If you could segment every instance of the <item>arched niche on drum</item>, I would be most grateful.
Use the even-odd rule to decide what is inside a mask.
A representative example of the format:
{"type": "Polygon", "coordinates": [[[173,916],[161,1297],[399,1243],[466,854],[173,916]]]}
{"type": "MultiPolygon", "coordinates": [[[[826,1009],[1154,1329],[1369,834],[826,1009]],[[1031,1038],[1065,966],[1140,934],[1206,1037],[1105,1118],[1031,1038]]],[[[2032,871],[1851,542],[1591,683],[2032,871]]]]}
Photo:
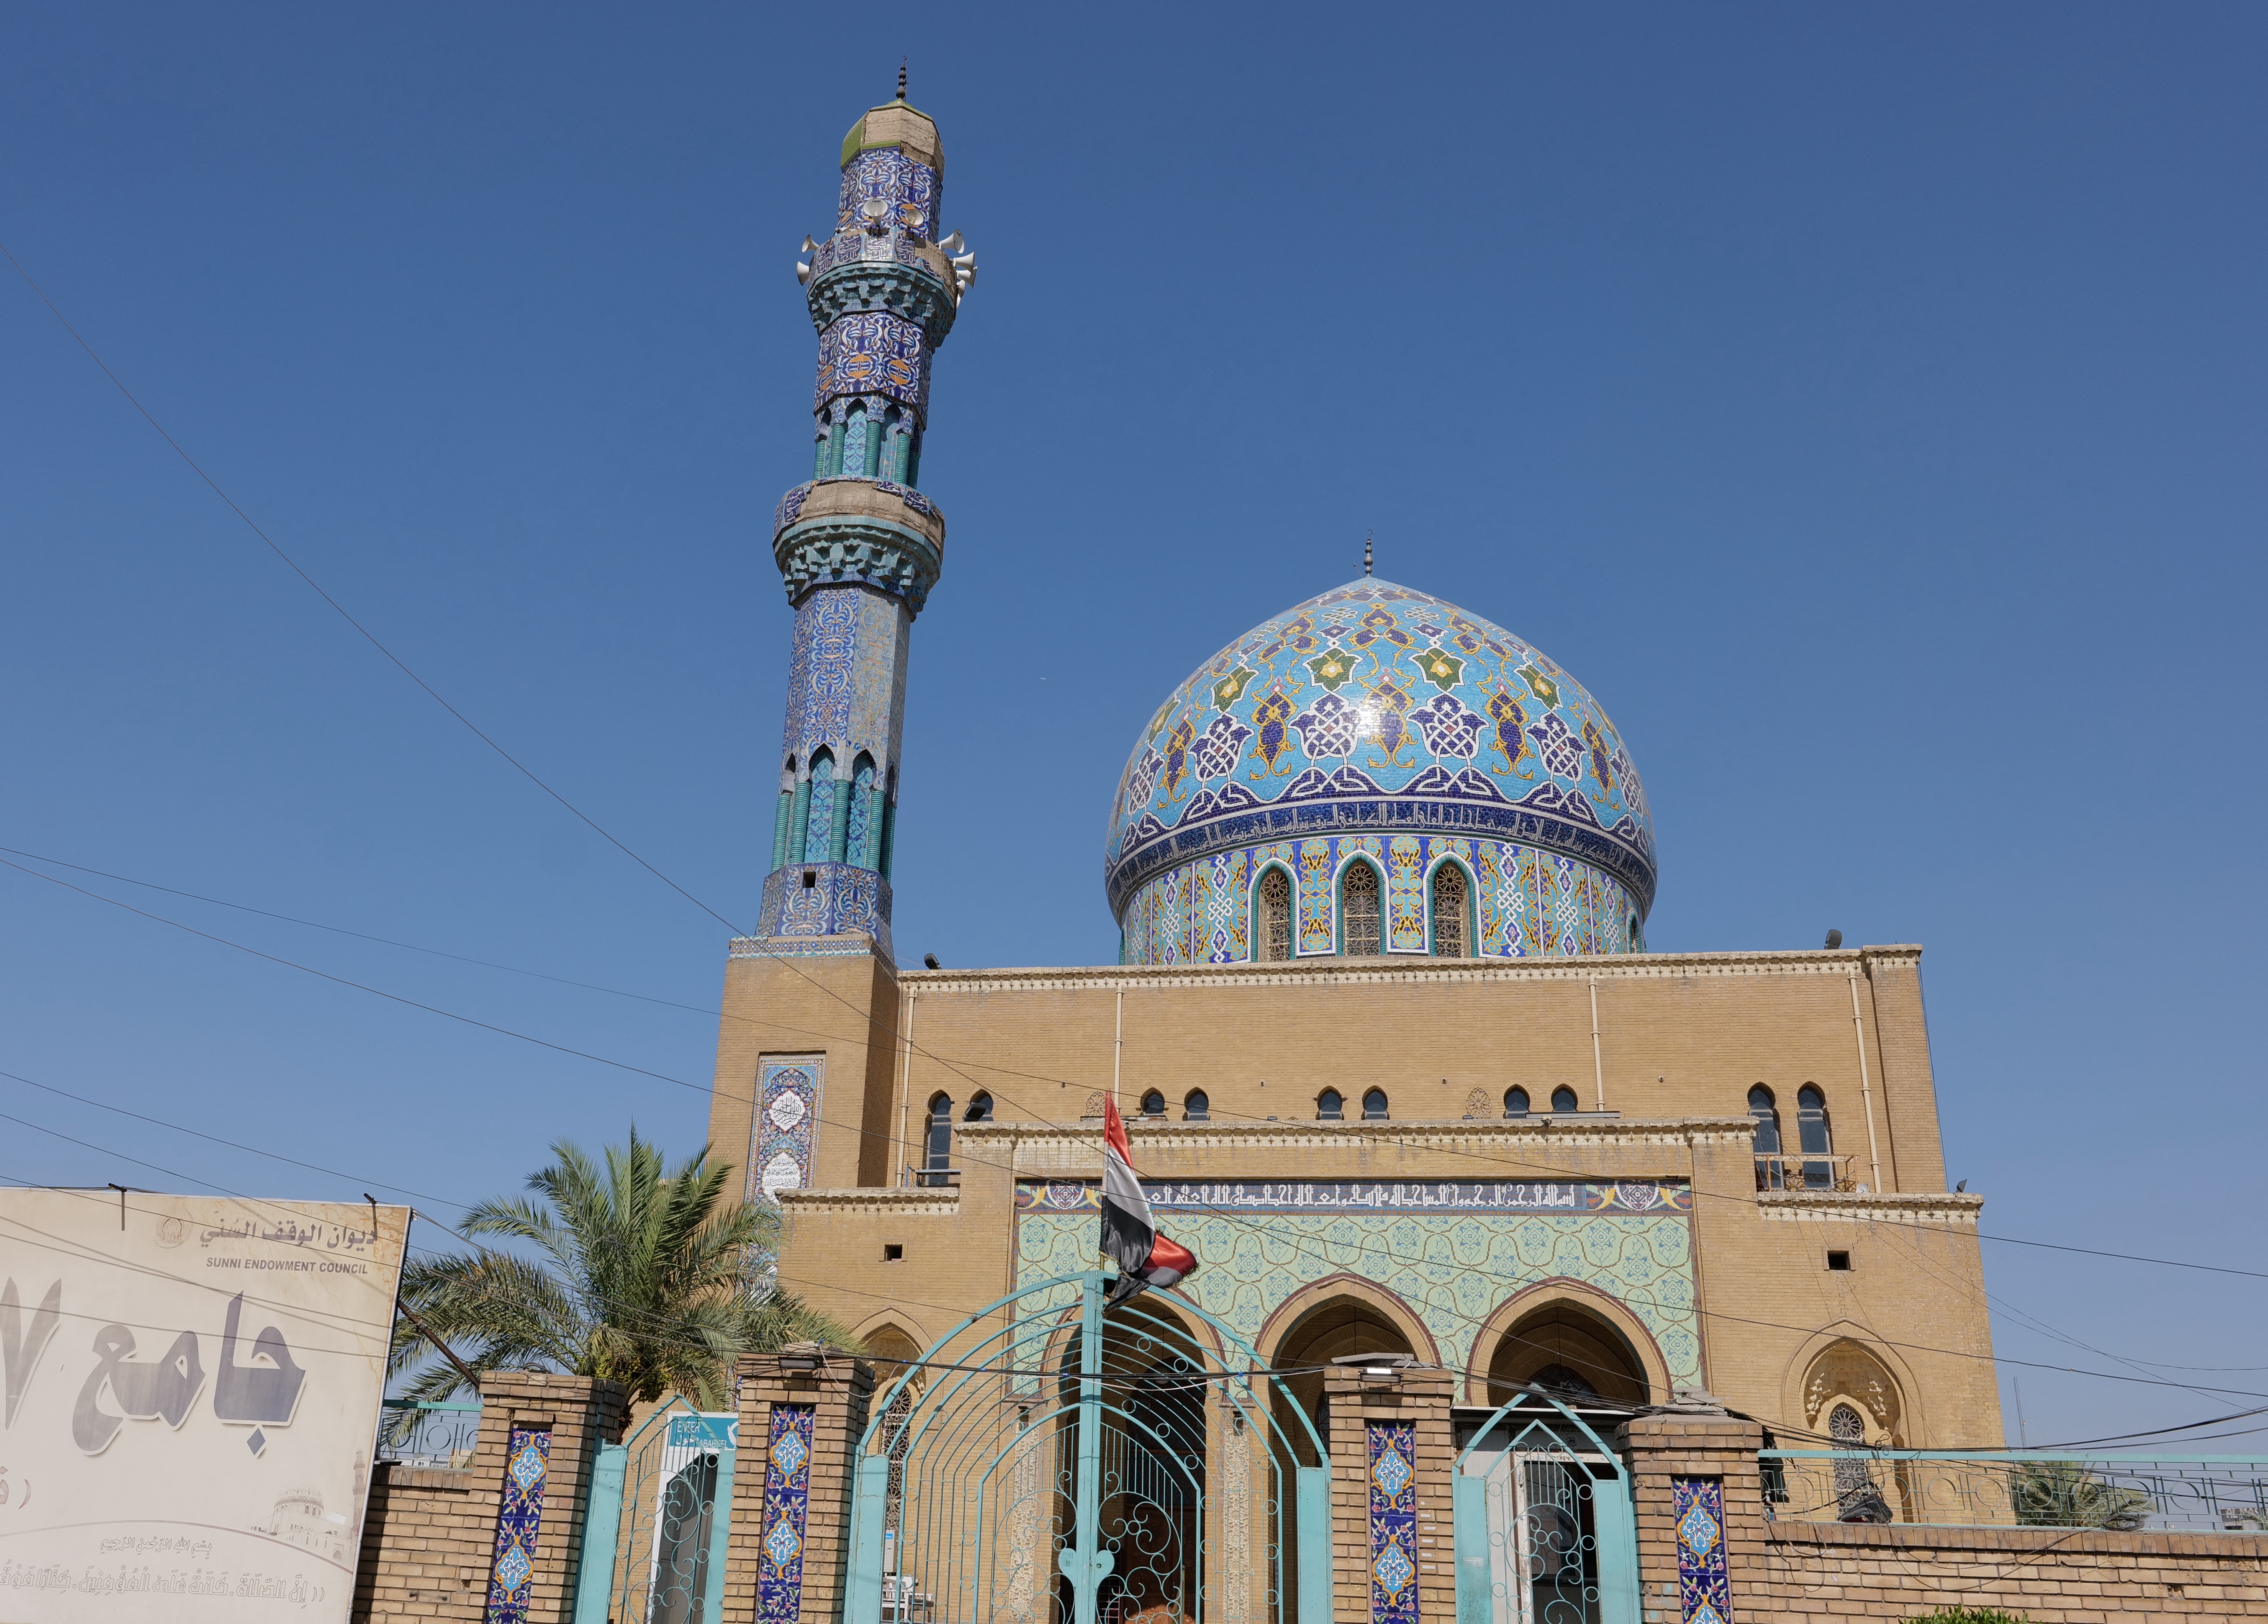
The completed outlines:
{"type": "Polygon", "coordinates": [[[1565,1401],[1594,1399],[1621,1406],[1667,1401],[1672,1389],[1666,1360],[1647,1328],[1626,1306],[1587,1283],[1563,1277],[1539,1281],[1506,1300],[1487,1318],[1475,1340],[1468,1377],[1468,1403],[1494,1406],[1513,1397],[1521,1384],[1541,1384],[1565,1401]]]}

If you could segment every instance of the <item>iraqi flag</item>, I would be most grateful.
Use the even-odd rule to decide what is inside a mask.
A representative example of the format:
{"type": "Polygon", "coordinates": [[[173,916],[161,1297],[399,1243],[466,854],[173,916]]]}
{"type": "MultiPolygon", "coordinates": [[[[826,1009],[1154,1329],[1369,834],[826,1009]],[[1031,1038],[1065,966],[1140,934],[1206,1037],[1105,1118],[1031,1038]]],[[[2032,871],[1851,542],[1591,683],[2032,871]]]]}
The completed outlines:
{"type": "Polygon", "coordinates": [[[1121,1273],[1108,1299],[1112,1304],[1125,1302],[1149,1287],[1168,1288],[1192,1273],[1197,1266],[1192,1253],[1158,1232],[1138,1176],[1131,1165],[1127,1132],[1113,1099],[1105,1096],[1105,1158],[1101,1206],[1101,1251],[1119,1263],[1121,1273]]]}

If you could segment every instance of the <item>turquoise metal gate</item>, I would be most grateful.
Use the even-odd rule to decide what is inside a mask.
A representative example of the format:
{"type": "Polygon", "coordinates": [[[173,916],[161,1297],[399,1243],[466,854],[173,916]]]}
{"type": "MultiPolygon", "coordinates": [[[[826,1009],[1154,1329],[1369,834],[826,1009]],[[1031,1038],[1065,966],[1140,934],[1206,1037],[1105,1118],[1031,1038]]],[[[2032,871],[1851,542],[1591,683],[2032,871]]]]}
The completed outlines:
{"type": "Polygon", "coordinates": [[[1032,1284],[971,1315],[884,1390],[857,1456],[846,1624],[1329,1624],[1329,1463],[1323,1441],[1297,1406],[1277,1406],[1254,1351],[1213,1316],[1185,1301],[1153,1294],[1105,1310],[1110,1274],[1090,1273],[1032,1284]]]}
{"type": "Polygon", "coordinates": [[[1525,1391],[1496,1410],[1458,1457],[1452,1490],[1458,1624],[1639,1624],[1640,1610],[1634,1503],[1627,1467],[1575,1411],[1543,1391],[1525,1391]]]}
{"type": "Polygon", "coordinates": [[[601,1445],[594,1468],[573,1618],[575,1624],[717,1624],[722,1615],[729,1510],[737,1447],[737,1416],[696,1413],[674,1397],[621,1444],[601,1445]]]}

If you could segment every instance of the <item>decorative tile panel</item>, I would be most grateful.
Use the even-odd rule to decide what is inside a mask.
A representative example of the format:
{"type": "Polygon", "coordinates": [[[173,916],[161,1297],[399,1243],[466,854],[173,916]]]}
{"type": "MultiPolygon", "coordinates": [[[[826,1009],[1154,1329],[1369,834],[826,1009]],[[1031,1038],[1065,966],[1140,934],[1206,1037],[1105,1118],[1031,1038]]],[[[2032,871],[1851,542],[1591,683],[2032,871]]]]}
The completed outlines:
{"type": "Polygon", "coordinates": [[[525,1624],[529,1606],[551,1445],[550,1431],[514,1427],[509,1433],[504,1477],[485,1615],[486,1624],[525,1624]]]}
{"type": "Polygon", "coordinates": [[[807,1523],[810,1464],[813,1448],[815,1411],[813,1406],[775,1404],[771,1408],[770,1435],[766,1461],[762,1550],[757,1581],[759,1624],[797,1624],[801,1610],[804,1554],[807,1523]]]}
{"type": "Polygon", "coordinates": [[[1638,912],[1634,898],[1620,882],[1572,859],[1490,840],[1453,836],[1346,835],[1277,842],[1204,857],[1152,877],[1127,903],[1125,963],[1244,963],[1252,959],[1252,882],[1258,864],[1283,861],[1295,875],[1295,954],[1303,957],[1336,952],[1335,885],[1347,857],[1360,851],[1381,858],[1388,874],[1388,953],[1424,954],[1429,946],[1427,877],[1444,857],[1459,861],[1472,876],[1479,933],[1472,950],[1479,957],[1550,956],[1637,950],[1630,926],[1638,912]]]}
{"type": "Polygon", "coordinates": [[[1376,1624],[1416,1624],[1418,1619],[1417,1520],[1415,1511],[1416,1451],[1414,1421],[1373,1422],[1366,1423],[1366,1438],[1370,1615],[1376,1624]]]}
{"type": "Polygon", "coordinates": [[[1721,1479],[1674,1476],[1671,1480],[1683,1624],[1730,1624],[1729,1579],[1725,1544],[1721,1479]]]}
{"type": "Polygon", "coordinates": [[[817,377],[812,406],[816,412],[838,395],[879,394],[909,407],[925,422],[932,365],[932,349],[922,325],[880,310],[848,313],[831,323],[820,337],[817,377]]]}
{"type": "Polygon", "coordinates": [[[750,1154],[747,1164],[745,1200],[774,1199],[780,1191],[806,1188],[811,1185],[823,1080],[823,1056],[760,1060],[750,1154]]]}
{"type": "MultiPolygon", "coordinates": [[[[1353,1200],[1329,1181],[1314,1185],[1145,1185],[1153,1200],[1172,1212],[1174,1237],[1197,1255],[1202,1266],[1178,1288],[1247,1340],[1256,1340],[1270,1315],[1303,1287],[1329,1275],[1355,1274],[1396,1296],[1427,1332],[1451,1369],[1468,1366],[1479,1326],[1506,1298],[1553,1277],[1579,1281],[1624,1304],[1659,1347],[1673,1385],[1697,1385],[1700,1371],[1691,1234],[1685,1207],[1668,1199],[1647,1210],[1631,1210],[1638,1201],[1675,1192],[1690,1206],[1690,1193],[1668,1185],[1576,1185],[1587,1204],[1601,1188],[1620,1192],[1609,1209],[1528,1207],[1469,1208],[1378,1202],[1376,1185],[1353,1200]],[[1254,1210],[1241,1193],[1257,1188],[1272,1193],[1265,1210],[1254,1210]],[[1196,1197],[1184,1205],[1174,1196],[1183,1190],[1196,1197]]],[[[1019,1200],[1016,1278],[1027,1283],[1091,1267],[1096,1221],[1091,1212],[1055,1207],[1048,1201],[1019,1200]]],[[[1056,1312],[1037,1292],[1020,1304],[1019,1313],[1056,1312]]]]}

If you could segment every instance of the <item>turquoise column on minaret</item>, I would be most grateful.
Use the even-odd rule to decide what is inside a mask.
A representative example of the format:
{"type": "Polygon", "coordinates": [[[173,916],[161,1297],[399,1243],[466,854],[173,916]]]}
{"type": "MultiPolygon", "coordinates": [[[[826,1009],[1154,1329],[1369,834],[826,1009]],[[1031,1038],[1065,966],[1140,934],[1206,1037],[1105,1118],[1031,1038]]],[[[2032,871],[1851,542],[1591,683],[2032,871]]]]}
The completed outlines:
{"type": "Polygon", "coordinates": [[[836,228],[824,244],[806,237],[797,269],[820,339],[812,478],[787,492],[777,510],[772,548],[796,614],[771,850],[758,928],[765,937],[805,938],[865,934],[887,955],[900,742],[910,626],[942,570],[944,518],[917,488],[933,351],[945,339],[976,269],[957,233],[936,240],[944,163],[935,123],[906,103],[902,73],[896,100],[867,111],[844,139],[836,228]]]}

